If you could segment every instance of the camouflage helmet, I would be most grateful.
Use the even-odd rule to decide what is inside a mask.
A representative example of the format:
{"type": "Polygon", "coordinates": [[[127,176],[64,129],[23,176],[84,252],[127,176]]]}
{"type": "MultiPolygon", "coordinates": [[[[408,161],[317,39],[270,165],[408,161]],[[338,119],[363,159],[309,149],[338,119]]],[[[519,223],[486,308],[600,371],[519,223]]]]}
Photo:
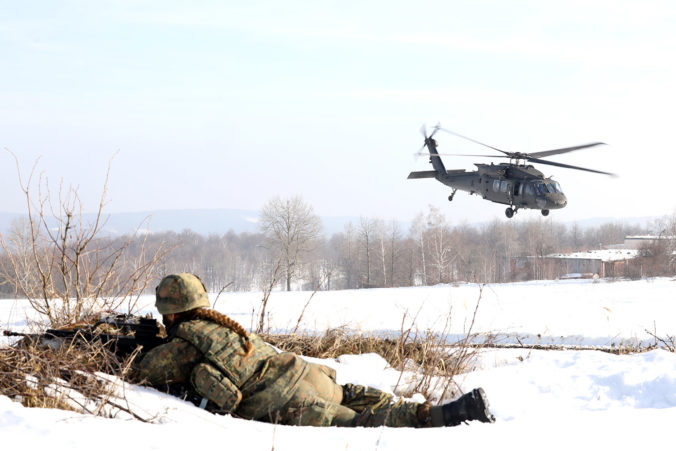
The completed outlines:
{"type": "Polygon", "coordinates": [[[208,297],[207,292],[203,283],[196,275],[188,273],[171,274],[164,277],[156,288],[156,307],[160,314],[164,315],[184,312],[201,307],[210,307],[210,303],[208,297]]]}

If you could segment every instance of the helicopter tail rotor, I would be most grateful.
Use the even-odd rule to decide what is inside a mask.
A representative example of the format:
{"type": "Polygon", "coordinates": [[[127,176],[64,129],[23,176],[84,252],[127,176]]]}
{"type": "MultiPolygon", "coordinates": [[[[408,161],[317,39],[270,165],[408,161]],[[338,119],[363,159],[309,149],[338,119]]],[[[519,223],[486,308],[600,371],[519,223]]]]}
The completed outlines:
{"type": "Polygon", "coordinates": [[[420,149],[413,155],[418,156],[427,155],[422,152],[427,146],[430,139],[432,139],[437,132],[441,129],[440,124],[437,124],[433,129],[432,133],[427,137],[427,128],[425,124],[423,124],[420,129],[420,133],[424,136],[424,142],[420,149]]]}

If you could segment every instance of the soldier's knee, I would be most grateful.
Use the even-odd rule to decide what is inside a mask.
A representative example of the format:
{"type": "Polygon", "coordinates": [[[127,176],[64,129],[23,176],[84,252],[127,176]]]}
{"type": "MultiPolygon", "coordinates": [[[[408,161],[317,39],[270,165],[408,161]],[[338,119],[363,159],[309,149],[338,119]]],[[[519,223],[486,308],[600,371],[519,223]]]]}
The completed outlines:
{"type": "Polygon", "coordinates": [[[356,421],[357,413],[343,406],[324,402],[320,400],[310,405],[296,405],[287,407],[278,417],[278,422],[289,425],[310,426],[340,426],[345,427],[354,426],[356,421]]]}

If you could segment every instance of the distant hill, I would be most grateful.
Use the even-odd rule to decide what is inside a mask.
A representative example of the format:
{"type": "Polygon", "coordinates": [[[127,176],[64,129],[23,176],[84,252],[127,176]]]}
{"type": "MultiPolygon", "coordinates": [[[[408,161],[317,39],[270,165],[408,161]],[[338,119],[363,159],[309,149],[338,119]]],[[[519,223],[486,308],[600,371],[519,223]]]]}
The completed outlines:
{"type": "MultiPolygon", "coordinates": [[[[253,210],[221,209],[194,209],[190,210],[165,210],[138,212],[116,213],[108,215],[108,220],[104,229],[107,234],[118,235],[133,232],[137,227],[154,232],[173,231],[178,232],[188,229],[203,235],[214,234],[223,234],[231,230],[236,233],[257,233],[259,211],[253,210]]],[[[356,226],[359,222],[359,217],[322,217],[324,232],[328,235],[343,231],[345,224],[351,221],[356,226]]],[[[8,230],[13,220],[24,216],[19,214],[0,212],[0,231],[4,232],[8,230]]],[[[94,219],[93,215],[85,214],[85,220],[90,221],[94,219]]]]}
{"type": "Polygon", "coordinates": [[[119,234],[127,233],[142,224],[141,228],[155,232],[172,231],[178,232],[188,229],[203,235],[225,233],[231,230],[236,233],[256,233],[258,212],[250,210],[218,209],[193,209],[189,210],[166,210],[126,213],[111,214],[105,229],[110,233],[119,234]]]}

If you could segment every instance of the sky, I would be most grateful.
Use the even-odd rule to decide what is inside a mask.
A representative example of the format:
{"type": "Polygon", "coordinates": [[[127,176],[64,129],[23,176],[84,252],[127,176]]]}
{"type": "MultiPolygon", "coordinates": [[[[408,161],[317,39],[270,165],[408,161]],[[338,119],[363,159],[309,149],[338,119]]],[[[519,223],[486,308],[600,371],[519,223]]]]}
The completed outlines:
{"type": "MultiPolygon", "coordinates": [[[[0,212],[25,212],[13,152],[25,181],[35,164],[34,188],[41,174],[55,191],[60,183],[77,187],[86,212],[96,209],[109,162],[108,213],[197,208],[228,208],[258,210],[273,196],[300,196],[322,216],[367,216],[407,221],[433,204],[453,223],[504,218],[504,207],[460,192],[448,203],[449,189],[434,180],[406,180],[409,171],[432,169],[425,157],[415,157],[423,142],[421,125],[444,127],[504,150],[530,152],[599,141],[609,145],[550,158],[555,161],[617,173],[615,178],[548,166],[539,168],[559,181],[568,198],[568,207],[549,216],[565,221],[599,217],[659,216],[673,213],[672,179],[660,171],[674,161],[673,106],[676,102],[676,28],[676,5],[667,1],[419,1],[315,1],[187,2],[167,1],[0,1],[0,49],[3,65],[0,75],[0,212]]],[[[447,134],[438,134],[439,151],[485,154],[487,150],[447,134]]],[[[470,169],[491,159],[475,157],[445,157],[446,168],[470,169]]],[[[520,211],[513,221],[541,217],[538,211],[520,211]]]]}

